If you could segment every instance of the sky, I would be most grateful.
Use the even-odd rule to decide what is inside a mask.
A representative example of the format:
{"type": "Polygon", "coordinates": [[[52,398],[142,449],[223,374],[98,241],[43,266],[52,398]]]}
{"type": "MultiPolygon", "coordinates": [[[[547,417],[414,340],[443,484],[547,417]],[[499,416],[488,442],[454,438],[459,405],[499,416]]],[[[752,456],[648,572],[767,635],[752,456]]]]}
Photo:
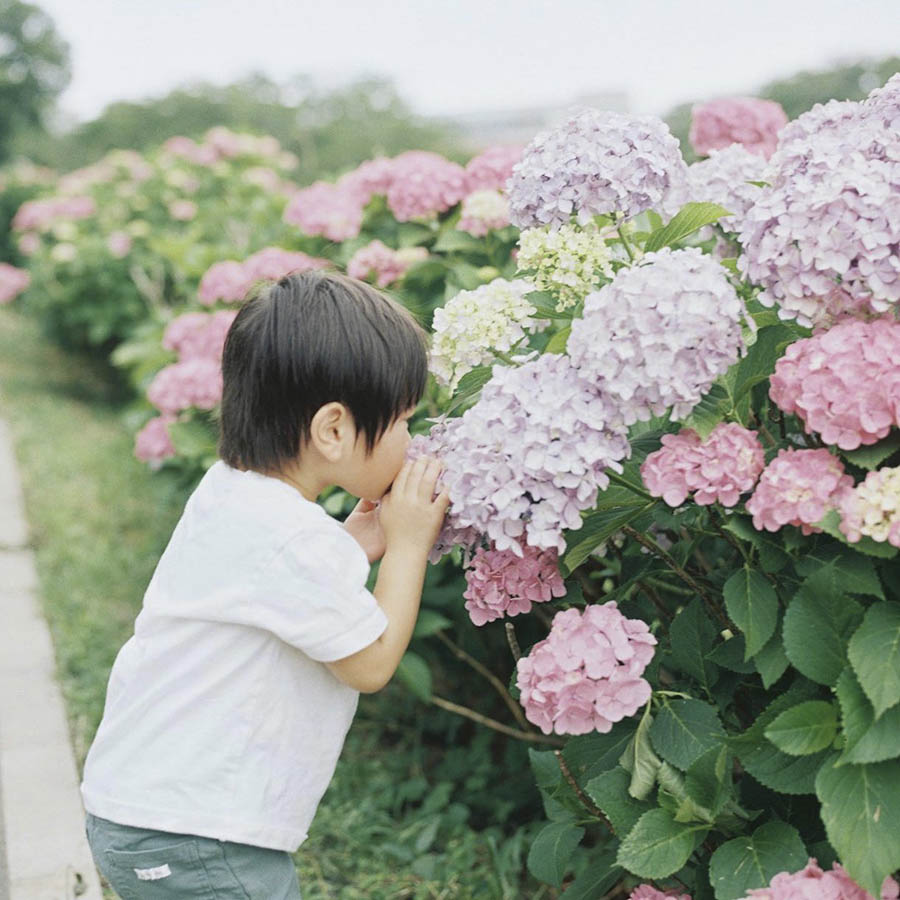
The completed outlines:
{"type": "Polygon", "coordinates": [[[605,91],[625,91],[632,112],[662,114],[678,103],[752,92],[770,80],[859,58],[900,54],[900,2],[894,0],[552,0],[223,0],[32,0],[48,12],[72,49],[73,81],[60,100],[65,113],[81,121],[97,116],[109,102],[161,96],[175,87],[197,79],[225,85],[256,69],[281,82],[301,72],[330,88],[366,75],[388,76],[416,113],[438,116],[562,105],[605,91]]]}

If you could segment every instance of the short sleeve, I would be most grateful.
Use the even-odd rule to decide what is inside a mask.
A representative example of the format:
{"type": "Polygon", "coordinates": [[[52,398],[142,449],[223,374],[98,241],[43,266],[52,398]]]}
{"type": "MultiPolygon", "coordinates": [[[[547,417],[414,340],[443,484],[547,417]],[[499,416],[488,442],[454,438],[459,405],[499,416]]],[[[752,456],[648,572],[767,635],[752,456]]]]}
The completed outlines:
{"type": "Polygon", "coordinates": [[[374,642],[387,627],[387,618],[371,592],[366,588],[369,566],[365,553],[355,540],[335,521],[334,526],[297,534],[282,546],[261,574],[256,587],[255,624],[272,632],[313,659],[322,662],[331,662],[352,655],[374,642]]]}

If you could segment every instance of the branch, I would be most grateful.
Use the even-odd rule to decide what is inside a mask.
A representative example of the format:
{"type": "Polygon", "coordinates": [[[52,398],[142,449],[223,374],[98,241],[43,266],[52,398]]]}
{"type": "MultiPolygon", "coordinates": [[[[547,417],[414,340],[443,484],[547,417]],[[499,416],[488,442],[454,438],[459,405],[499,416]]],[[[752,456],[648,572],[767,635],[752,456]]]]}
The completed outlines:
{"type": "Polygon", "coordinates": [[[526,730],[530,727],[523,714],[521,706],[512,698],[503,682],[478,660],[471,656],[441,632],[437,632],[436,636],[447,646],[456,657],[464,661],[490,682],[512,713],[519,725],[526,730]]]}
{"type": "Polygon", "coordinates": [[[557,747],[561,747],[565,744],[556,737],[535,733],[520,731],[481,714],[469,708],[454,703],[436,695],[432,695],[431,702],[444,709],[470,719],[480,724],[511,737],[529,742],[550,744],[557,747]]]}
{"type": "Polygon", "coordinates": [[[606,824],[612,834],[616,833],[607,817],[605,815],[584,792],[571,772],[560,750],[553,750],[563,776],[572,788],[582,803],[592,815],[601,820],[606,824]]]}

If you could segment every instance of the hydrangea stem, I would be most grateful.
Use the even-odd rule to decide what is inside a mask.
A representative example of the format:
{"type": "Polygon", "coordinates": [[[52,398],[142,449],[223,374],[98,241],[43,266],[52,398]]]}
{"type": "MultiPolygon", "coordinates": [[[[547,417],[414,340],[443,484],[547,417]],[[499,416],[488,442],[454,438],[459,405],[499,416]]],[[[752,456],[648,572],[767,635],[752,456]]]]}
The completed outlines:
{"type": "Polygon", "coordinates": [[[452,702],[436,695],[432,695],[431,702],[438,707],[462,716],[506,735],[517,739],[531,742],[548,744],[558,747],[563,746],[563,742],[558,738],[540,733],[520,731],[481,714],[467,707],[452,702]]]}
{"type": "Polygon", "coordinates": [[[629,242],[623,230],[622,224],[617,224],[616,229],[630,262],[635,262],[635,255],[629,242]]]}

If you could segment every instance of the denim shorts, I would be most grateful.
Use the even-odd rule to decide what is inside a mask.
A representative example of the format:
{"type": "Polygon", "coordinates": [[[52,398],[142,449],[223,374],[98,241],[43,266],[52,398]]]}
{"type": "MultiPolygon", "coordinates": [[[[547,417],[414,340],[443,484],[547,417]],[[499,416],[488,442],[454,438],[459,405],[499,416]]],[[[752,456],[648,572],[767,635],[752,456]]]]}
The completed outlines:
{"type": "Polygon", "coordinates": [[[97,868],[123,900],[174,900],[179,897],[197,900],[300,900],[301,896],[296,871],[291,857],[287,852],[185,834],[178,834],[120,825],[87,813],[86,833],[97,868]]]}

